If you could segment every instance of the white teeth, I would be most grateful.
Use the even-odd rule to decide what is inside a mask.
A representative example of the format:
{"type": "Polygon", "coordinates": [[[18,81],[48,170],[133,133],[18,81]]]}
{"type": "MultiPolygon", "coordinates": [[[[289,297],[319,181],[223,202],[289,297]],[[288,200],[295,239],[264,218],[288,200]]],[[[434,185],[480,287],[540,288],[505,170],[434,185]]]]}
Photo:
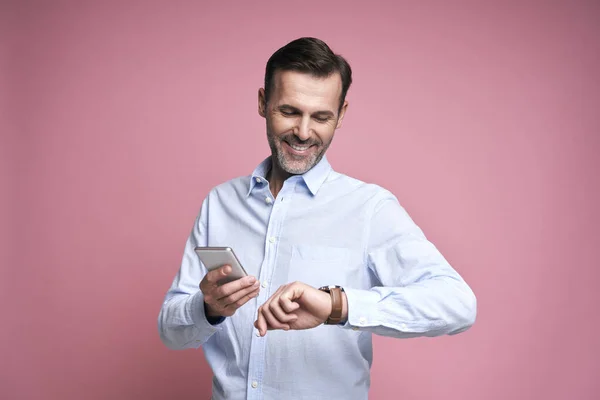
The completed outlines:
{"type": "Polygon", "coordinates": [[[295,150],[298,151],[303,151],[307,150],[310,146],[304,147],[302,147],[290,144],[290,147],[295,150]]]}

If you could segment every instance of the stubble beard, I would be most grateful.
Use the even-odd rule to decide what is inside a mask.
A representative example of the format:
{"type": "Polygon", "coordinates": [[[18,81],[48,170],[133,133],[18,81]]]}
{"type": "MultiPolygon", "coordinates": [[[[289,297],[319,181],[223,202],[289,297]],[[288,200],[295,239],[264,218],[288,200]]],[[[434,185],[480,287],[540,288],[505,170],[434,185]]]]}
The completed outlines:
{"type": "Polygon", "coordinates": [[[326,144],[320,143],[314,141],[306,142],[300,142],[295,135],[290,134],[280,137],[276,137],[267,130],[267,135],[268,141],[272,154],[276,159],[277,163],[282,170],[292,175],[304,174],[320,162],[329,146],[330,142],[326,144]],[[309,144],[319,146],[319,150],[305,157],[301,163],[292,159],[290,161],[290,155],[286,155],[286,153],[282,146],[283,141],[294,144],[303,145],[309,144]]]}

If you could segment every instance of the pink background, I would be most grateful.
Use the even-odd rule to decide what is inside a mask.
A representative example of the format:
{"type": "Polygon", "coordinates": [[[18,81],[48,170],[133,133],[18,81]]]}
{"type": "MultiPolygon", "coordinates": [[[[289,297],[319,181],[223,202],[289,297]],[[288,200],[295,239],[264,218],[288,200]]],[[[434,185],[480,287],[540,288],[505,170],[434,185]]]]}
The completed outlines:
{"type": "Polygon", "coordinates": [[[478,298],[478,319],[472,330],[454,337],[406,340],[376,338],[371,399],[598,399],[600,366],[598,264],[595,252],[599,246],[600,160],[600,7],[598,2],[453,2],[295,2],[4,1],[0,7],[0,74],[1,284],[2,305],[0,399],[209,399],[211,375],[200,351],[169,352],[159,341],[155,320],[163,297],[179,265],[184,244],[202,200],[212,186],[233,177],[248,174],[268,152],[263,121],[258,115],[256,101],[267,57],[280,46],[299,36],[319,36],[351,61],[355,82],[348,95],[350,105],[344,127],[338,132],[328,156],[337,170],[391,189],[422,228],[472,286],[478,298]]]}

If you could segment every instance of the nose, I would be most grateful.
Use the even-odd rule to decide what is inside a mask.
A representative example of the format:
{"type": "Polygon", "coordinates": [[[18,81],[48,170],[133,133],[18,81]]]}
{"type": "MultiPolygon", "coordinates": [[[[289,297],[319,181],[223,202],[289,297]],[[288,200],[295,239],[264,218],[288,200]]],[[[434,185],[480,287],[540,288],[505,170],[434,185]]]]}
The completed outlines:
{"type": "Polygon", "coordinates": [[[309,139],[311,135],[310,132],[310,116],[306,117],[304,117],[299,120],[298,125],[296,131],[296,135],[301,141],[305,141],[309,139]]]}

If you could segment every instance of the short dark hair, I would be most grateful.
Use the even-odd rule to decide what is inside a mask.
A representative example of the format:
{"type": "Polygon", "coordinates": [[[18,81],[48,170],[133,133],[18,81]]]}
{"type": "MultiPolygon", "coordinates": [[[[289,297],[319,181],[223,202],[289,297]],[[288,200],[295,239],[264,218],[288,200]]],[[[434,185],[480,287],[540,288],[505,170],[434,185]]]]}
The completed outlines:
{"type": "Polygon", "coordinates": [[[268,102],[273,83],[272,81],[276,71],[296,71],[306,73],[316,77],[324,78],[329,76],[336,72],[340,74],[342,82],[342,90],[340,101],[339,111],[343,106],[347,92],[352,82],[352,73],[350,65],[341,55],[335,54],[325,42],[319,39],[311,37],[302,37],[291,42],[277,50],[268,60],[266,67],[264,83],[265,95],[265,102],[268,102]]]}

